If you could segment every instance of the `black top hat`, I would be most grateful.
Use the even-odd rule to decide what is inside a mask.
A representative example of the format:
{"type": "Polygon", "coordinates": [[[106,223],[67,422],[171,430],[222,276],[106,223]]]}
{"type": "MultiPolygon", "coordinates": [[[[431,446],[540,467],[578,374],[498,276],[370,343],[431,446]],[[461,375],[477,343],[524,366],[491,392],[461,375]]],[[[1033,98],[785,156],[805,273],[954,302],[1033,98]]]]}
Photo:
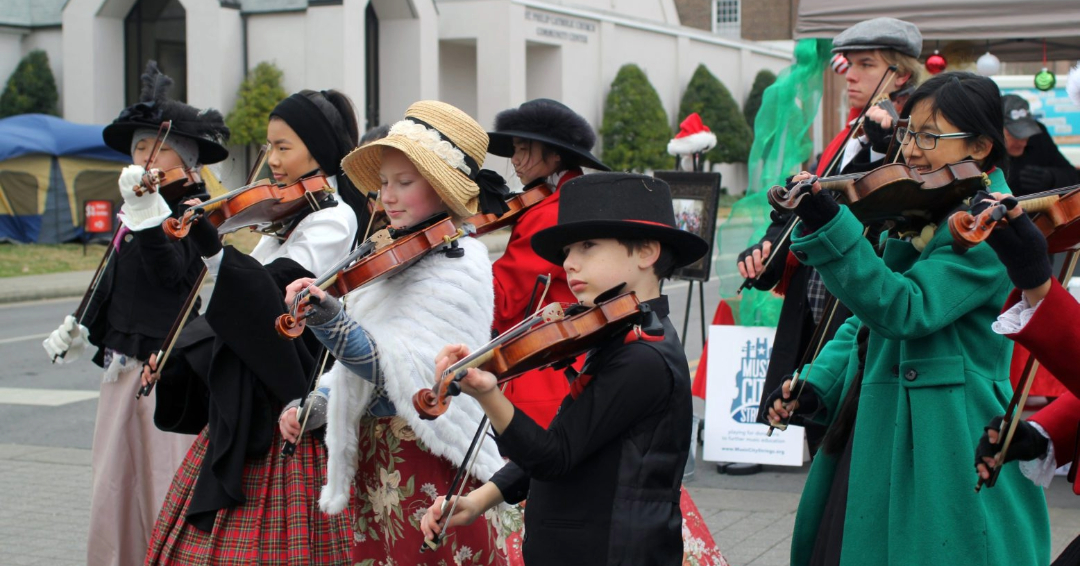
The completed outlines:
{"type": "Polygon", "coordinates": [[[214,109],[200,110],[184,103],[169,99],[166,94],[173,83],[171,78],[161,73],[155,61],[150,61],[141,77],[142,87],[139,102],[123,110],[113,122],[104,128],[102,135],[106,145],[124,154],[130,154],[132,137],[137,130],[147,128],[157,130],[164,121],[171,120],[173,124],[168,135],[189,138],[197,142],[199,154],[198,160],[202,164],[210,164],[222,161],[228,157],[228,152],[223,144],[230,136],[221,113],[214,109]]]}
{"type": "Polygon", "coordinates": [[[521,104],[518,108],[505,110],[499,113],[495,119],[495,131],[489,133],[489,143],[488,152],[494,155],[508,158],[514,156],[513,138],[517,137],[542,142],[559,150],[565,155],[577,161],[568,165],[579,165],[603,171],[611,169],[590,153],[596,141],[596,136],[592,128],[585,119],[560,102],[548,99],[535,99],[521,104]]]}
{"type": "Polygon", "coordinates": [[[543,258],[558,265],[565,259],[563,248],[569,244],[593,238],[639,239],[654,240],[669,246],[675,256],[676,266],[681,267],[695,262],[707,253],[709,244],[695,234],[676,228],[670,187],[664,181],[645,175],[626,173],[597,173],[573,178],[560,189],[561,193],[557,225],[540,231],[532,237],[531,244],[535,252],[543,258]]]}

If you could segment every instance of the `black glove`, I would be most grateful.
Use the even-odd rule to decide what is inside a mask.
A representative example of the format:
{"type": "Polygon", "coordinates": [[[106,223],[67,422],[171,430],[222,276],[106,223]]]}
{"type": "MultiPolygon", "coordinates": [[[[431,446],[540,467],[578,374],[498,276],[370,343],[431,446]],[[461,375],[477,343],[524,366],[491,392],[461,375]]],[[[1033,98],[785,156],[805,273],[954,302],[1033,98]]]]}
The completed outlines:
{"type": "Polygon", "coordinates": [[[195,221],[192,225],[188,236],[192,241],[201,257],[209,258],[215,255],[222,250],[222,246],[218,232],[215,226],[208,220],[204,217],[195,221]]]}
{"type": "Polygon", "coordinates": [[[312,295],[309,302],[311,310],[306,320],[308,324],[315,326],[319,326],[327,323],[334,319],[342,309],[342,303],[331,295],[327,295],[322,300],[312,295]]]}
{"type": "Polygon", "coordinates": [[[863,129],[873,151],[884,154],[888,151],[892,135],[892,128],[886,129],[874,120],[866,119],[863,123],[863,129]]]}
{"type": "Polygon", "coordinates": [[[790,397],[786,398],[783,397],[783,382],[789,381],[793,377],[790,375],[784,377],[780,387],[776,388],[766,399],[764,406],[766,420],[768,420],[768,410],[774,406],[777,400],[782,400],[786,403],[792,401],[797,394],[799,406],[796,410],[796,414],[807,416],[812,415],[817,412],[820,405],[820,400],[813,388],[808,386],[802,381],[796,383],[790,397]],[[799,391],[800,387],[802,390],[800,395],[799,391]]]}
{"type": "MultiPolygon", "coordinates": [[[[1008,451],[1005,457],[1005,462],[1017,460],[1032,460],[1041,458],[1046,456],[1050,441],[1025,420],[1019,420],[1008,451]]],[[[1004,441],[1004,435],[999,435],[998,444],[991,444],[987,432],[991,430],[999,431],[1004,417],[998,416],[992,419],[986,427],[976,447],[975,456],[976,465],[985,463],[982,458],[993,458],[999,452],[1004,441]]]]}
{"type": "MultiPolygon", "coordinates": [[[[815,194],[811,193],[804,195],[794,210],[795,214],[800,218],[807,232],[813,232],[822,227],[834,218],[840,211],[839,205],[828,190],[822,190],[815,194]]],[[[796,183],[790,183],[787,187],[790,191],[796,183]]]]}
{"type": "MultiPolygon", "coordinates": [[[[1006,224],[992,231],[987,241],[1007,270],[1008,276],[1015,286],[1020,289],[1035,289],[1052,277],[1052,267],[1049,259],[1047,242],[1039,230],[1025,213],[1014,219],[1008,219],[1006,224]]],[[[993,197],[981,191],[975,195],[971,209],[972,214],[977,214],[993,203],[985,201],[993,197]]]]}
{"type": "MultiPolygon", "coordinates": [[[[750,257],[755,251],[763,251],[763,243],[759,242],[759,243],[754,245],[740,253],[737,259],[737,264],[742,264],[746,258],[750,257]]],[[[764,263],[764,257],[763,260],[764,263]]]]}
{"type": "Polygon", "coordinates": [[[1054,177],[1051,171],[1047,168],[1039,166],[1028,166],[1021,169],[1018,176],[1020,187],[1027,193],[1038,192],[1052,188],[1054,181],[1054,177]]]}

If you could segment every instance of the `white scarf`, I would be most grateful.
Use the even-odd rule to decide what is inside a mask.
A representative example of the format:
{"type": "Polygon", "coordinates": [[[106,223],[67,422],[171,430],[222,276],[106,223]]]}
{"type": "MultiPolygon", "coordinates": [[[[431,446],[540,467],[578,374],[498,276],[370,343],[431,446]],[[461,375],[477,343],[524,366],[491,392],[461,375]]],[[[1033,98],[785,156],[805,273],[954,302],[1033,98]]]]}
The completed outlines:
{"type": "MultiPolygon", "coordinates": [[[[417,390],[433,386],[435,357],[445,345],[464,342],[472,351],[489,341],[494,306],[493,276],[486,246],[474,238],[462,238],[458,243],[465,253],[463,258],[449,258],[441,253],[432,253],[401,273],[356,292],[347,298],[347,310],[367,332],[375,344],[387,394],[397,411],[431,452],[460,466],[483,413],[478,403],[466,394],[455,398],[447,412],[434,421],[421,420],[412,405],[412,396],[417,390]]],[[[358,462],[358,424],[372,399],[373,385],[338,364],[320,379],[320,385],[331,388],[326,435],[328,450],[327,484],[323,488],[319,503],[322,510],[329,514],[339,513],[346,507],[358,462]]],[[[473,471],[477,479],[486,482],[503,464],[494,442],[484,441],[473,471]]]]}

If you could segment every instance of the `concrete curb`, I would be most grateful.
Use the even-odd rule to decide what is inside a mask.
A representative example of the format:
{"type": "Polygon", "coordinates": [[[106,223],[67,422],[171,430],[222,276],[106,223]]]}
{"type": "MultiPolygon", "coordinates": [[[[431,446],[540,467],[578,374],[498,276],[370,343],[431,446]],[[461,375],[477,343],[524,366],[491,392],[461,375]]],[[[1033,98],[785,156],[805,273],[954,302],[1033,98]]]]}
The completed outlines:
{"type": "MultiPolygon", "coordinates": [[[[38,275],[0,278],[0,304],[63,298],[77,298],[84,294],[94,275],[94,271],[78,271],[38,275]]],[[[488,247],[492,262],[500,256],[506,247],[509,236],[509,230],[500,230],[478,238],[488,247]]]]}

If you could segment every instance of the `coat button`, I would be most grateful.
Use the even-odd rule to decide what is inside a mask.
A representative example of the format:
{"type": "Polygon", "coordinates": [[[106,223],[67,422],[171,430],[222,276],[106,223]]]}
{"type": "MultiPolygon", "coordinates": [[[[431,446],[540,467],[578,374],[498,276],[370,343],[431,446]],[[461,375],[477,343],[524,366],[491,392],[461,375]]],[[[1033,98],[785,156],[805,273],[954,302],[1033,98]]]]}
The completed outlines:
{"type": "Polygon", "coordinates": [[[127,243],[131,242],[133,238],[133,234],[129,233],[128,233],[124,235],[123,240],[126,244],[127,243]]]}
{"type": "Polygon", "coordinates": [[[913,369],[909,369],[904,375],[905,379],[909,381],[913,381],[917,378],[918,374],[917,370],[913,369]]]}
{"type": "Polygon", "coordinates": [[[793,252],[793,254],[800,262],[804,262],[806,261],[808,257],[805,251],[799,250],[793,252]]]}

